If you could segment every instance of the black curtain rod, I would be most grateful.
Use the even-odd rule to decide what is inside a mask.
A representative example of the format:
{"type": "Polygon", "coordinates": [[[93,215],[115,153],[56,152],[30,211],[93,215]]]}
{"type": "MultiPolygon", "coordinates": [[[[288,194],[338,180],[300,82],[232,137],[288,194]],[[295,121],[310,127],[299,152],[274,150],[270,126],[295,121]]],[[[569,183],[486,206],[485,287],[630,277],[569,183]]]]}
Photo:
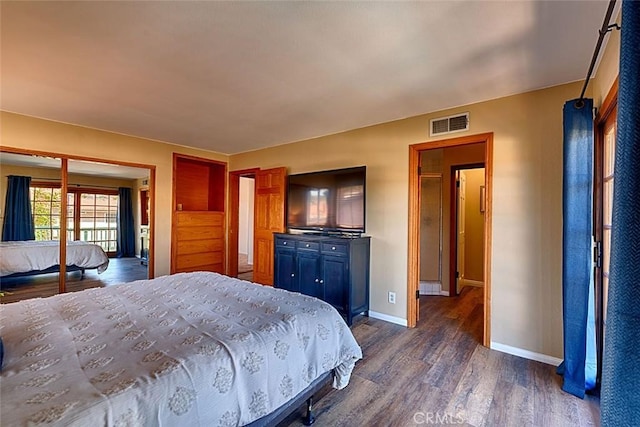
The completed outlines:
{"type": "Polygon", "coordinates": [[[584,106],[584,95],[591,77],[592,72],[599,54],[603,40],[606,34],[614,28],[619,30],[621,28],[616,24],[609,24],[615,6],[616,0],[610,0],[605,16],[602,27],[599,31],[599,37],[594,52],[580,96],[576,103],[576,107],[581,108],[584,106]]]}
{"type": "MultiPolygon", "coordinates": [[[[87,184],[78,184],[68,183],[67,187],[84,188],[90,189],[93,188],[101,188],[114,190],[118,190],[119,187],[99,185],[87,184]]],[[[44,178],[32,177],[32,180],[39,181],[49,181],[60,182],[60,178],[44,178]]],[[[130,187],[125,187],[128,188],[132,188],[130,187]]]]}

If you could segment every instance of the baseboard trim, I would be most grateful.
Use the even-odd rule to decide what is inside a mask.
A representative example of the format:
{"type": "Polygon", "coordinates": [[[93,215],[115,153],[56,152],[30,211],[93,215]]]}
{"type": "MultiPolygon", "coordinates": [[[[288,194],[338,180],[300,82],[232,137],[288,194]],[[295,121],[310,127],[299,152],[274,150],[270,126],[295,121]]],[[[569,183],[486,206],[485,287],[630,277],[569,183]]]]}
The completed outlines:
{"type": "Polygon", "coordinates": [[[484,287],[484,282],[475,280],[467,279],[463,279],[460,279],[461,285],[464,286],[483,287],[484,287]]]}
{"type": "Polygon", "coordinates": [[[557,366],[563,361],[559,358],[519,348],[510,346],[492,341],[491,342],[491,349],[532,360],[548,364],[553,366],[557,366]]]}
{"type": "Polygon", "coordinates": [[[385,321],[407,327],[408,324],[406,319],[403,319],[398,317],[372,311],[369,311],[369,317],[385,321]]]}

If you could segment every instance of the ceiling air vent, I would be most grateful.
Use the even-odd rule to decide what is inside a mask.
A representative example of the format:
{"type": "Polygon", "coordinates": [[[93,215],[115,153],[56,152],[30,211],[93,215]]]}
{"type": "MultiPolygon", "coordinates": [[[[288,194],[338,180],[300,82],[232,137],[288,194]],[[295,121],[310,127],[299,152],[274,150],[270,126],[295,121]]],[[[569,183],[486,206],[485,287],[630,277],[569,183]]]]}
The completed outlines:
{"type": "Polygon", "coordinates": [[[457,115],[430,120],[430,134],[431,136],[444,134],[468,130],[469,128],[469,112],[457,115]]]}

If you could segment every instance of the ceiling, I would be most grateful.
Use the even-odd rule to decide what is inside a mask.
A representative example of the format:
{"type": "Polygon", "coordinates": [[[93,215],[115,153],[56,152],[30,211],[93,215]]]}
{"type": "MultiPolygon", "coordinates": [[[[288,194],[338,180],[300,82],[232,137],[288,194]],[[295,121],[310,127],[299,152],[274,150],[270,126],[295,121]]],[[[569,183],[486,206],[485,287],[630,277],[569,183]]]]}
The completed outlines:
{"type": "Polygon", "coordinates": [[[132,2],[1,2],[1,108],[7,111],[230,154],[307,139],[458,106],[584,79],[608,4],[602,1],[258,2],[132,2]]]}

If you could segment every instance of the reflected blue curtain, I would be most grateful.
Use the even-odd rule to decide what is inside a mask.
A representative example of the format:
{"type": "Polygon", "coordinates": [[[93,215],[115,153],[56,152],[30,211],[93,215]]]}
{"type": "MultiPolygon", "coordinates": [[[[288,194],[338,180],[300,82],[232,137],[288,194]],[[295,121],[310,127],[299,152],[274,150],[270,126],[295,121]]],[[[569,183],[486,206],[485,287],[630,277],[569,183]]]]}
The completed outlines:
{"type": "Polygon", "coordinates": [[[2,234],[2,241],[12,241],[35,240],[35,234],[30,199],[30,187],[31,177],[25,176],[16,176],[10,175],[8,178],[8,183],[5,204],[5,213],[2,234]]]}
{"type": "Polygon", "coordinates": [[[594,291],[592,253],[592,211],[593,155],[594,140],[593,127],[593,100],[585,99],[580,102],[574,100],[566,102],[563,110],[564,144],[563,169],[563,310],[564,360],[557,370],[563,377],[563,390],[576,396],[583,398],[586,391],[595,387],[597,368],[597,355],[595,343],[594,291]]]}
{"type": "Polygon", "coordinates": [[[119,197],[118,206],[118,214],[117,219],[118,223],[117,230],[117,257],[131,257],[135,256],[135,231],[133,211],[132,192],[130,188],[120,187],[118,190],[119,197]]]}
{"type": "Polygon", "coordinates": [[[607,318],[605,332],[601,402],[602,426],[640,426],[640,223],[639,219],[640,213],[640,2],[624,1],[622,5],[621,40],[617,127],[615,162],[615,179],[613,200],[612,239],[607,318]]]}

